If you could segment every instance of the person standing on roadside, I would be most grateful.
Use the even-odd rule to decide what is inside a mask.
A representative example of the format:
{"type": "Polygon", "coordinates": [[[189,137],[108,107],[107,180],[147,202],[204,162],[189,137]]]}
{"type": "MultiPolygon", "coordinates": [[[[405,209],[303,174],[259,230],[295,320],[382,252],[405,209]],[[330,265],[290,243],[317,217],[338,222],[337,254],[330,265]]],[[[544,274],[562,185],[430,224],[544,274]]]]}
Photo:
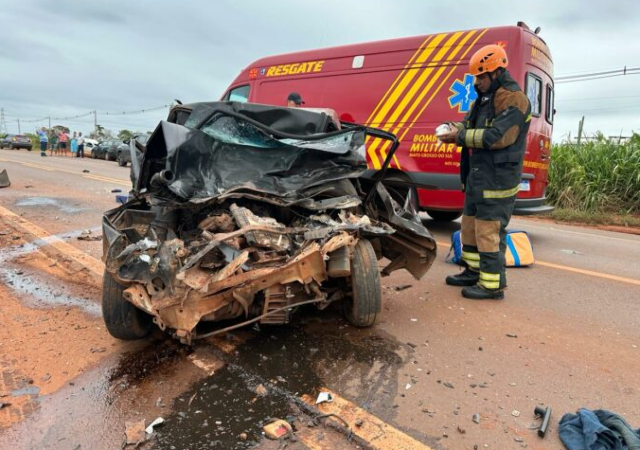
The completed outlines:
{"type": "Polygon", "coordinates": [[[82,132],[79,132],[77,140],[78,151],[77,156],[78,157],[84,158],[84,139],[82,135],[82,132]]]}
{"type": "Polygon", "coordinates": [[[41,156],[47,157],[45,156],[47,156],[46,152],[48,144],[48,137],[47,132],[45,127],[41,127],[43,128],[38,132],[40,144],[41,152],[41,156]]]}
{"type": "Polygon", "coordinates": [[[76,132],[73,132],[73,135],[71,139],[70,145],[71,155],[72,157],[76,157],[78,148],[77,145],[77,139],[76,132]]]}
{"type": "Polygon", "coordinates": [[[52,157],[55,152],[57,155],[57,151],[58,137],[55,131],[53,131],[50,136],[49,143],[50,153],[50,157],[51,155],[52,157]]]}
{"type": "Polygon", "coordinates": [[[474,86],[479,96],[462,123],[449,123],[449,130],[437,136],[443,143],[454,143],[462,147],[461,162],[461,180],[465,198],[461,229],[462,257],[466,267],[462,273],[446,277],[446,284],[463,287],[462,296],[476,300],[502,300],[507,285],[505,256],[506,246],[506,228],[510,220],[521,180],[526,139],[531,119],[531,107],[528,99],[506,69],[509,62],[504,48],[498,45],[486,45],[479,50],[470,58],[469,71],[475,78],[474,86]]]}
{"type": "Polygon", "coordinates": [[[292,92],[288,95],[287,100],[287,107],[301,107],[305,103],[299,93],[295,92],[292,92]]]}
{"type": "Polygon", "coordinates": [[[69,137],[67,133],[63,130],[60,132],[59,139],[59,152],[63,154],[65,157],[67,154],[67,146],[69,137]]]}

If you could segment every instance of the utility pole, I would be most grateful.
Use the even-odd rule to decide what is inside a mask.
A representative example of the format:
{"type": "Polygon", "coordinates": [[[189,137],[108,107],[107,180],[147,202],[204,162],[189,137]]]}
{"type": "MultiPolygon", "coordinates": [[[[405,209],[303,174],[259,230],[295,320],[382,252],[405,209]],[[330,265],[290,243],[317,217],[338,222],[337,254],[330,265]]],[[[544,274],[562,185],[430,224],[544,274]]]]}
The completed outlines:
{"type": "Polygon", "coordinates": [[[95,138],[98,139],[98,135],[97,120],[97,110],[95,110],[93,111],[94,115],[94,126],[95,138]]]}
{"type": "Polygon", "coordinates": [[[48,129],[51,129],[51,118],[49,115],[48,120],[48,129]]]}
{"type": "Polygon", "coordinates": [[[578,146],[580,146],[583,129],[584,122],[585,118],[583,115],[579,123],[579,125],[577,141],[578,146]]]}
{"type": "Polygon", "coordinates": [[[18,130],[18,134],[21,134],[20,121],[21,120],[17,119],[18,130]]]}

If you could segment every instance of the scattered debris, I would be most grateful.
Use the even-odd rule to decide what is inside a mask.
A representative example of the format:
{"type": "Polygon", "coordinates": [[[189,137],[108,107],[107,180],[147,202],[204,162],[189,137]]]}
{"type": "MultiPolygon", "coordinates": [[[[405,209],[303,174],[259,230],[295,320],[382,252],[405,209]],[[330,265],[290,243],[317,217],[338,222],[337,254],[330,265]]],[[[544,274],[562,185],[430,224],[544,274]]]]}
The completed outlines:
{"type": "Polygon", "coordinates": [[[507,333],[506,336],[510,338],[516,338],[518,337],[517,334],[507,333]]]}
{"type": "Polygon", "coordinates": [[[410,318],[411,322],[418,322],[418,319],[416,318],[411,318],[411,320],[410,318]]]}
{"type": "Polygon", "coordinates": [[[154,431],[154,427],[155,427],[164,423],[165,421],[162,417],[158,417],[150,424],[146,427],[145,432],[149,435],[153,433],[154,431]]]}
{"type": "Polygon", "coordinates": [[[0,230],[0,235],[7,235],[11,234],[11,232],[7,230],[0,230]]]}
{"type": "Polygon", "coordinates": [[[45,374],[41,379],[41,382],[47,382],[51,380],[51,375],[49,373],[45,374]]]}
{"type": "Polygon", "coordinates": [[[244,442],[248,440],[248,436],[247,433],[244,432],[239,435],[239,437],[240,441],[244,442]]]}
{"type": "Polygon", "coordinates": [[[459,425],[457,427],[458,432],[462,434],[465,434],[466,432],[466,430],[459,425]]]}
{"type": "Polygon", "coordinates": [[[364,423],[363,419],[357,419],[355,422],[355,426],[358,428],[362,427],[364,423]]]}
{"type": "Polygon", "coordinates": [[[552,413],[551,407],[547,407],[545,408],[541,406],[536,406],[534,410],[535,415],[542,418],[542,423],[538,431],[538,435],[542,438],[544,438],[549,426],[551,413],[552,413]]]}
{"type": "Polygon", "coordinates": [[[135,422],[125,422],[126,445],[135,444],[143,443],[146,439],[145,424],[145,420],[135,422]]]}
{"type": "Polygon", "coordinates": [[[407,390],[411,389],[412,385],[409,383],[408,382],[405,386],[405,390],[407,390]]]}
{"type": "Polygon", "coordinates": [[[122,191],[121,189],[115,188],[116,189],[112,189],[111,192],[112,193],[121,193],[122,191]]]}
{"type": "Polygon", "coordinates": [[[32,188],[35,186],[31,185],[25,185],[24,188],[29,189],[27,188],[32,188]]]}
{"type": "Polygon", "coordinates": [[[91,172],[87,169],[85,169],[81,172],[85,173],[89,173],[91,172]]]}
{"type": "Polygon", "coordinates": [[[480,422],[480,415],[478,413],[474,413],[472,417],[472,421],[477,424],[481,423],[480,422]]]}
{"type": "Polygon", "coordinates": [[[404,284],[402,285],[398,285],[394,287],[394,290],[397,291],[402,291],[412,287],[412,285],[410,284],[404,284]]]}
{"type": "Polygon", "coordinates": [[[327,402],[331,402],[334,400],[333,399],[332,395],[328,392],[320,392],[317,398],[316,403],[317,404],[319,404],[327,402]]]}
{"type": "Polygon", "coordinates": [[[454,385],[450,382],[444,382],[443,385],[449,388],[454,389],[454,385]]]}
{"type": "Polygon", "coordinates": [[[268,394],[268,390],[267,389],[264,385],[260,384],[256,387],[255,391],[259,396],[264,397],[268,394]]]}
{"type": "Polygon", "coordinates": [[[0,172],[0,188],[2,188],[9,187],[11,184],[6,169],[5,169],[0,172]]]}
{"type": "Polygon", "coordinates": [[[92,347],[90,350],[91,353],[102,353],[106,352],[106,348],[105,347],[101,347],[97,348],[92,347]]]}
{"type": "Polygon", "coordinates": [[[515,417],[519,417],[520,415],[520,411],[516,410],[513,410],[511,413],[511,415],[515,417]]]}
{"type": "Polygon", "coordinates": [[[520,443],[524,442],[524,439],[518,436],[516,436],[515,438],[514,436],[514,441],[520,443]]]}
{"type": "Polygon", "coordinates": [[[278,419],[273,422],[264,426],[263,430],[266,436],[271,439],[277,440],[293,432],[290,424],[284,420],[278,419]]]}
{"type": "Polygon", "coordinates": [[[11,406],[11,403],[5,402],[0,402],[0,410],[6,407],[11,406]]]}

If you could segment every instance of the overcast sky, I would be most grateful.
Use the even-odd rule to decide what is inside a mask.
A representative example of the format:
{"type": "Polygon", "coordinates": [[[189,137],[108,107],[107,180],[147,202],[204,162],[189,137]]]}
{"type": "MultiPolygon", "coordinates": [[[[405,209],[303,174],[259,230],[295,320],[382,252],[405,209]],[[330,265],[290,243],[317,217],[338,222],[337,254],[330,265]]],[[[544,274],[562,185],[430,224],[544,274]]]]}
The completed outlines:
{"type": "MultiPolygon", "coordinates": [[[[313,1],[287,0],[251,1],[229,0],[206,1],[132,0],[0,0],[0,107],[4,108],[9,132],[17,132],[16,118],[22,119],[22,132],[48,124],[46,120],[33,124],[24,121],[48,116],[63,117],[85,113],[91,110],[118,112],[166,105],[176,98],[186,102],[218,99],[242,68],[261,56],[359,42],[526,22],[531,28],[542,27],[540,35],[551,48],[556,76],[640,66],[640,4],[637,0],[581,1],[573,0],[501,1],[367,0],[331,0],[313,1]]],[[[585,115],[586,132],[601,130],[610,136],[640,130],[640,74],[624,77],[557,85],[554,139],[558,141],[571,131],[574,136],[580,116],[585,115]]],[[[98,114],[98,123],[115,131],[120,129],[151,130],[167,114],[167,109],[150,113],[124,116],[98,114]]],[[[93,115],[63,122],[72,129],[87,132],[93,129],[93,115]]]]}

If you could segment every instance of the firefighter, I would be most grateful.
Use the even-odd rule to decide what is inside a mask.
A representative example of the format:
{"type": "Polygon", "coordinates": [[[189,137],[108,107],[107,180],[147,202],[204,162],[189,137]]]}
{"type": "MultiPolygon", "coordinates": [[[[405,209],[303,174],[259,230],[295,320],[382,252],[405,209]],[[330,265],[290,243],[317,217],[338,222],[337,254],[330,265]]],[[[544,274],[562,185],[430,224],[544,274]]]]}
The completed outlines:
{"type": "Polygon", "coordinates": [[[455,143],[462,147],[461,162],[461,178],[465,199],[462,221],[461,239],[463,247],[462,257],[466,267],[464,272],[446,277],[446,284],[463,287],[462,296],[476,300],[502,300],[507,285],[505,264],[506,232],[520,185],[527,133],[531,118],[531,109],[529,101],[507,70],[508,61],[505,49],[498,45],[486,45],[479,50],[470,58],[469,69],[471,74],[475,76],[474,84],[478,97],[462,123],[448,123],[450,131],[438,137],[444,143],[455,143]]]}

